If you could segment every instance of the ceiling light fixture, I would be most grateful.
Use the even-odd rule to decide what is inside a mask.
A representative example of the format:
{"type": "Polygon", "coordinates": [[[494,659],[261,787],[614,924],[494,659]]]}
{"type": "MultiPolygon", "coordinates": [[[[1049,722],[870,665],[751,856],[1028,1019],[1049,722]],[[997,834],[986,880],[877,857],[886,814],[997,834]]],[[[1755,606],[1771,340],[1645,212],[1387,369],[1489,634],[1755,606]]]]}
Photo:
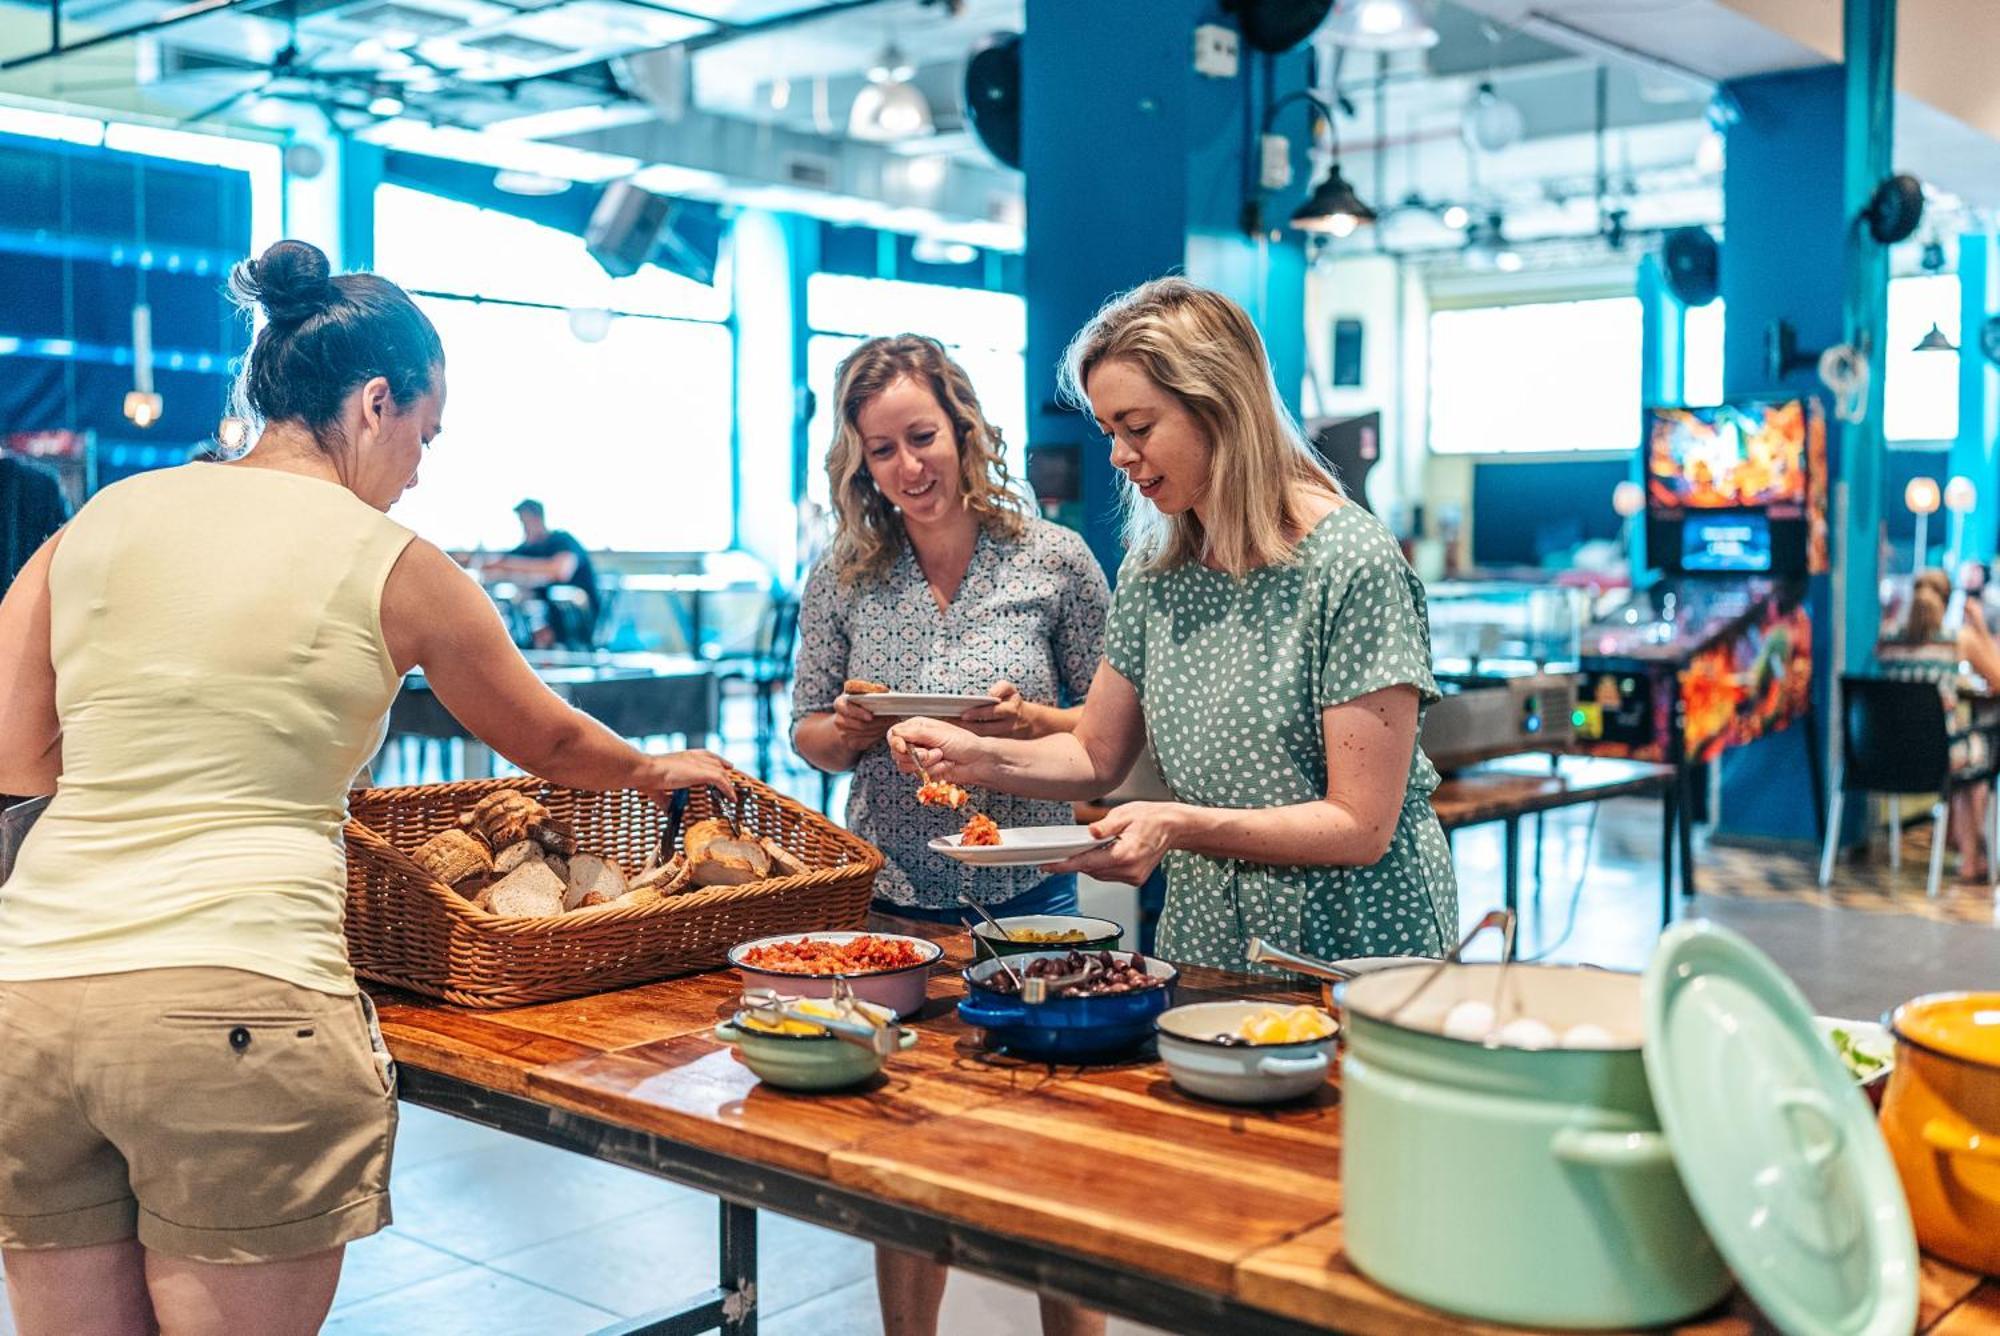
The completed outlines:
{"type": "Polygon", "coordinates": [[[404,109],[405,105],[402,99],[386,91],[375,93],[366,106],[368,113],[379,118],[390,119],[400,116],[404,109]]]}
{"type": "Polygon", "coordinates": [[[1461,130],[1466,143],[1473,148],[1487,152],[1498,152],[1520,141],[1524,130],[1523,114],[1517,106],[1499,95],[1491,82],[1482,82],[1467,102],[1462,117],[1461,130]]]}
{"type": "Polygon", "coordinates": [[[1417,0],[1343,0],[1321,31],[1335,44],[1355,49],[1374,51],[1396,51],[1428,48],[1438,44],[1439,32],[1429,21],[1417,0]]]}
{"type": "Polygon", "coordinates": [[[547,197],[561,194],[567,191],[572,183],[563,179],[531,171],[504,168],[496,171],[493,180],[494,187],[505,193],[526,197],[547,197]]]}
{"type": "Polygon", "coordinates": [[[889,142],[929,134],[934,127],[933,113],[927,97],[910,80],[915,76],[915,68],[892,41],[868,69],[868,83],[857,95],[850,111],[848,131],[851,138],[872,142],[889,142]]]}
{"type": "Polygon", "coordinates": [[[1290,215],[1290,225],[1297,230],[1341,237],[1352,235],[1360,226],[1375,223],[1378,215],[1360,197],[1342,173],[1337,160],[1306,199],[1290,215]]]}
{"type": "Polygon", "coordinates": [[[1445,227],[1452,230],[1462,230],[1468,226],[1470,221],[1469,210],[1461,205],[1446,206],[1440,215],[1440,220],[1445,227]]]}
{"type": "Polygon", "coordinates": [[[1913,350],[1917,352],[1958,352],[1958,346],[1941,328],[1935,320],[1930,328],[1913,350]]]}

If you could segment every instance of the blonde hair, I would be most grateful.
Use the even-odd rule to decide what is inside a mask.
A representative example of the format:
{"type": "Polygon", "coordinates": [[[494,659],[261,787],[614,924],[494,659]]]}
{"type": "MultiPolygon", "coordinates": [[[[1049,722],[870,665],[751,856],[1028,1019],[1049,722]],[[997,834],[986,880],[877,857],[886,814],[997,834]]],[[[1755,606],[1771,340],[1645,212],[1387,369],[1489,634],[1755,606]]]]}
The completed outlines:
{"type": "Polygon", "coordinates": [[[874,484],[867,469],[858,418],[868,401],[904,377],[930,390],[953,426],[960,467],[961,503],[990,534],[1016,538],[1024,529],[1028,503],[1015,489],[1005,460],[1001,433],[984,415],[969,377],[936,340],[911,333],[870,339],[841,362],[836,377],[837,426],[826,462],[837,523],[830,554],[842,584],[884,577],[892,567],[907,537],[900,514],[874,484]]]}
{"type": "Polygon", "coordinates": [[[1301,500],[1303,492],[1345,496],[1338,482],[1306,446],[1300,430],[1278,394],[1261,337],[1246,312],[1229,298],[1177,276],[1154,280],[1110,299],[1071,341],[1060,366],[1062,395],[1071,405],[1090,413],[1086,385],[1095,368],[1115,358],[1130,361],[1190,414],[1205,435],[1210,452],[1206,525],[1191,509],[1171,517],[1160,514],[1127,479],[1122,487],[1126,547],[1146,571],[1154,572],[1202,561],[1240,578],[1256,568],[1290,563],[1309,524],[1301,500]]]}

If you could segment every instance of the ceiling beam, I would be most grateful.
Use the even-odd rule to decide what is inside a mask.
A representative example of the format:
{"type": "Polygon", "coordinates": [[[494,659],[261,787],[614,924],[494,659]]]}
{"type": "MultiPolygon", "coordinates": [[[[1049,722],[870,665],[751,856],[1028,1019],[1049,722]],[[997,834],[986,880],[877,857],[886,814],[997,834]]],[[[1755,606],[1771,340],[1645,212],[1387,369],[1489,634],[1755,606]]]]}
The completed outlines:
{"type": "Polygon", "coordinates": [[[198,0],[166,10],[152,20],[103,33],[65,45],[60,39],[58,10],[61,0],[51,0],[53,33],[51,44],[47,49],[0,61],[0,72],[8,72],[116,42],[151,34],[197,19],[224,12],[252,11],[276,0],[198,0]]]}

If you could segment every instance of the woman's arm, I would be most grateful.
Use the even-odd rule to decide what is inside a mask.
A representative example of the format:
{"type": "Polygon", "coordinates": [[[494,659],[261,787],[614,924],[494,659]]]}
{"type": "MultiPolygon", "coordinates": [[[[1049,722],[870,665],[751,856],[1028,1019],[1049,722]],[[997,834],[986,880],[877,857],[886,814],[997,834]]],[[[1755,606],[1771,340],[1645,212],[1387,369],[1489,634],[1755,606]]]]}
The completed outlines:
{"type": "Polygon", "coordinates": [[[734,796],[729,766],[714,754],[697,749],[660,757],[643,753],[555,695],[535,674],[510,639],[492,602],[442,551],[420,539],[411,541],[394,567],[381,600],[384,634],[399,672],[421,665],[434,694],[461,724],[521,769],[561,785],[593,791],[632,787],[652,793],[710,783],[734,796]]]}
{"type": "Polygon", "coordinates": [[[37,550],[0,599],[0,794],[24,797],[53,794],[62,769],[60,728],[55,699],[56,682],[51,657],[49,570],[61,536],[60,531],[37,550]]]}
{"type": "Polygon", "coordinates": [[[1169,849],[1278,866],[1368,866],[1386,854],[1400,819],[1417,732],[1419,692],[1412,686],[1395,686],[1372,692],[1322,711],[1322,723],[1329,779],[1324,799],[1269,809],[1204,808],[1187,804],[1143,802],[1120,805],[1091,827],[1095,836],[1117,836],[1111,845],[1051,867],[1051,872],[1083,872],[1104,880],[1142,883],[1169,849]]]}
{"type": "Polygon", "coordinates": [[[888,733],[892,721],[878,718],[853,702],[852,698],[843,693],[836,698],[834,709],[807,715],[794,725],[793,738],[795,749],[802,758],[821,771],[839,773],[852,769],[862,755],[881,743],[888,733]]]}
{"type": "Polygon", "coordinates": [[[842,687],[850,675],[850,643],[844,619],[845,604],[855,596],[853,589],[843,589],[830,558],[817,563],[801,592],[793,683],[793,743],[796,753],[822,772],[838,773],[853,769],[860,756],[883,742],[890,721],[880,720],[851,701],[842,687]]]}
{"type": "Polygon", "coordinates": [[[1101,663],[1073,731],[1054,733],[1034,739],[983,737],[953,724],[931,719],[907,719],[890,730],[890,742],[904,770],[922,769],[934,779],[990,788],[1023,796],[1059,800],[1095,799],[1117,785],[1129,771],[1144,741],[1144,720],[1139,698],[1131,683],[1107,663],[1101,663]]]}

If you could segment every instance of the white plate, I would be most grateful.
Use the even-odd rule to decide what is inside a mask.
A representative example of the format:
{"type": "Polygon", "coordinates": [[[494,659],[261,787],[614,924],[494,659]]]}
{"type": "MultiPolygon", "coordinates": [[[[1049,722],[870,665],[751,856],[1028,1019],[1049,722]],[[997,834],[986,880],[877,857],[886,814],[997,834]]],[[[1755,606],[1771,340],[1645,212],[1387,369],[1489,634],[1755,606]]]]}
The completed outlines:
{"type": "Polygon", "coordinates": [[[1003,828],[1000,832],[1002,843],[996,846],[961,846],[959,834],[932,840],[928,847],[933,851],[970,865],[991,867],[1036,866],[1057,862],[1112,843],[1115,837],[1096,838],[1091,835],[1088,827],[1075,824],[1016,828],[1003,828]]]}
{"type": "Polygon", "coordinates": [[[954,720],[970,709],[997,704],[997,697],[979,694],[883,692],[850,695],[849,700],[877,717],[926,717],[954,720]]]}

